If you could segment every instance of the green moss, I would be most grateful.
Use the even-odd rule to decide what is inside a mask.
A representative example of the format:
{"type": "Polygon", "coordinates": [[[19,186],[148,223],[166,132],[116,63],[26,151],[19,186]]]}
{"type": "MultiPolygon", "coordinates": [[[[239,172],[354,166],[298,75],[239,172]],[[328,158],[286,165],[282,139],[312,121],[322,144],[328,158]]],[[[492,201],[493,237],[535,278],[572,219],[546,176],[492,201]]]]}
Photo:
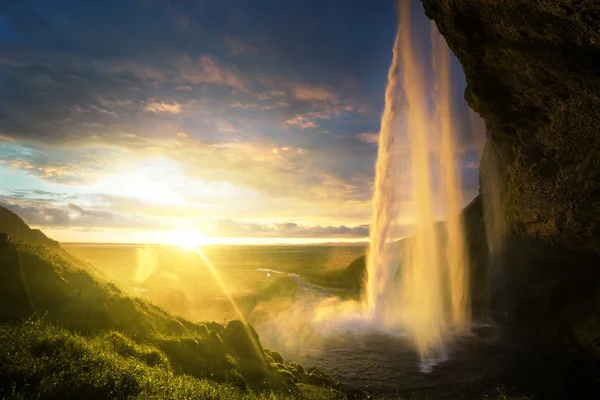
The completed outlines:
{"type": "MultiPolygon", "coordinates": [[[[243,390],[232,383],[219,383],[209,379],[200,379],[187,375],[176,374],[167,364],[148,365],[136,356],[124,355],[114,351],[114,342],[127,342],[126,338],[114,334],[92,338],[81,336],[59,327],[49,325],[37,319],[17,324],[5,324],[0,327],[0,339],[3,344],[3,351],[0,355],[0,398],[74,399],[95,399],[116,398],[139,399],[185,399],[194,398],[217,399],[277,399],[290,397],[312,399],[345,399],[342,393],[303,384],[294,394],[243,390]]],[[[143,347],[131,350],[138,345],[127,343],[128,353],[141,355],[148,349],[143,347]]]]}

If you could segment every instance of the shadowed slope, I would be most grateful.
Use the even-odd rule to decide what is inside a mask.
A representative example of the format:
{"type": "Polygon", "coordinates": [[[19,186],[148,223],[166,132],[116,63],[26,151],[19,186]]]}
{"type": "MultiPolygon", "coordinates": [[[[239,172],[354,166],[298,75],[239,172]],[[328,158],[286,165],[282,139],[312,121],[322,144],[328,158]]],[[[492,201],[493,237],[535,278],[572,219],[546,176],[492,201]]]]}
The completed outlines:
{"type": "Polygon", "coordinates": [[[18,238],[23,242],[29,244],[34,244],[45,245],[54,248],[58,248],[60,243],[47,237],[44,233],[37,229],[32,229],[15,213],[4,207],[0,206],[0,233],[5,233],[11,237],[18,238]]]}

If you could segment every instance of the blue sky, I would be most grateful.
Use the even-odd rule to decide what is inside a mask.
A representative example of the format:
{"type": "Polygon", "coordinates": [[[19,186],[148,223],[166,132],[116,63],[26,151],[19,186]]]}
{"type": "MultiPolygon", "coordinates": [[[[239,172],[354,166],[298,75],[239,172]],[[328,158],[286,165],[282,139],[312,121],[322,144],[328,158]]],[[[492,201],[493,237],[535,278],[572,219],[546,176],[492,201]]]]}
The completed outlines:
{"type": "MultiPolygon", "coordinates": [[[[62,240],[162,241],[160,232],[193,228],[209,236],[263,238],[361,238],[368,234],[377,136],[396,25],[396,9],[393,1],[275,0],[209,0],[191,1],[159,0],[56,1],[7,0],[0,7],[0,201],[30,222],[62,240]]],[[[456,125],[465,201],[477,193],[477,164],[481,141],[475,136],[462,95],[465,83],[457,60],[452,65],[456,125]]],[[[430,22],[425,18],[419,2],[415,2],[413,24],[417,43],[427,54],[430,22]]]]}

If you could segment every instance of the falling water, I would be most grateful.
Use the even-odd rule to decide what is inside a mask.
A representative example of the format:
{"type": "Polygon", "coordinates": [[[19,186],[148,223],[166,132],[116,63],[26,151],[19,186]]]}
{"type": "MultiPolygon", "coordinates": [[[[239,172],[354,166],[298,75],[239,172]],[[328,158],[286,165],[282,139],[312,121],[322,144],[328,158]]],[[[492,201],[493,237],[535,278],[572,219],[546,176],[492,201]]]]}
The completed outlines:
{"type": "Polygon", "coordinates": [[[449,50],[436,29],[432,27],[432,61],[428,63],[422,61],[413,47],[410,25],[410,0],[401,3],[400,21],[395,43],[385,96],[385,107],[382,115],[373,204],[374,212],[371,233],[365,303],[369,316],[374,323],[388,328],[402,329],[411,335],[424,363],[444,354],[444,342],[451,332],[469,329],[470,322],[469,292],[460,208],[462,204],[460,179],[454,157],[455,153],[452,130],[450,93],[449,50]],[[401,250],[395,242],[398,237],[398,228],[408,223],[411,227],[411,238],[403,241],[401,250]],[[425,76],[428,65],[433,72],[435,89],[429,89],[430,78],[425,76]],[[445,208],[445,224],[438,223],[439,205],[445,208]]]}

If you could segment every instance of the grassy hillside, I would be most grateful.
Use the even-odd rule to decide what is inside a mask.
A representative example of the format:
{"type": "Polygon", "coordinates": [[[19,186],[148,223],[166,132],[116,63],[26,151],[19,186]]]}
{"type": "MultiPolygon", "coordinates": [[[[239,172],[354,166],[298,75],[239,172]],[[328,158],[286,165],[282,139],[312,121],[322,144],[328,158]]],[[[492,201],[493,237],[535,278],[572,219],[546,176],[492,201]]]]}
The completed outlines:
{"type": "Polygon", "coordinates": [[[15,213],[4,207],[0,206],[0,231],[12,237],[17,237],[22,241],[29,244],[39,244],[48,246],[54,248],[59,248],[58,242],[47,237],[44,233],[37,229],[32,229],[15,213]]]}
{"type": "Polygon", "coordinates": [[[317,370],[306,370],[298,364],[286,364],[278,354],[262,348],[254,329],[238,321],[230,321],[226,326],[216,323],[196,324],[174,316],[147,302],[124,294],[117,286],[80,267],[65,257],[59,249],[39,244],[30,244],[2,235],[0,243],[0,342],[5,347],[0,356],[0,398],[39,398],[46,399],[87,398],[214,398],[218,399],[319,398],[345,398],[338,385],[317,370]]]}

